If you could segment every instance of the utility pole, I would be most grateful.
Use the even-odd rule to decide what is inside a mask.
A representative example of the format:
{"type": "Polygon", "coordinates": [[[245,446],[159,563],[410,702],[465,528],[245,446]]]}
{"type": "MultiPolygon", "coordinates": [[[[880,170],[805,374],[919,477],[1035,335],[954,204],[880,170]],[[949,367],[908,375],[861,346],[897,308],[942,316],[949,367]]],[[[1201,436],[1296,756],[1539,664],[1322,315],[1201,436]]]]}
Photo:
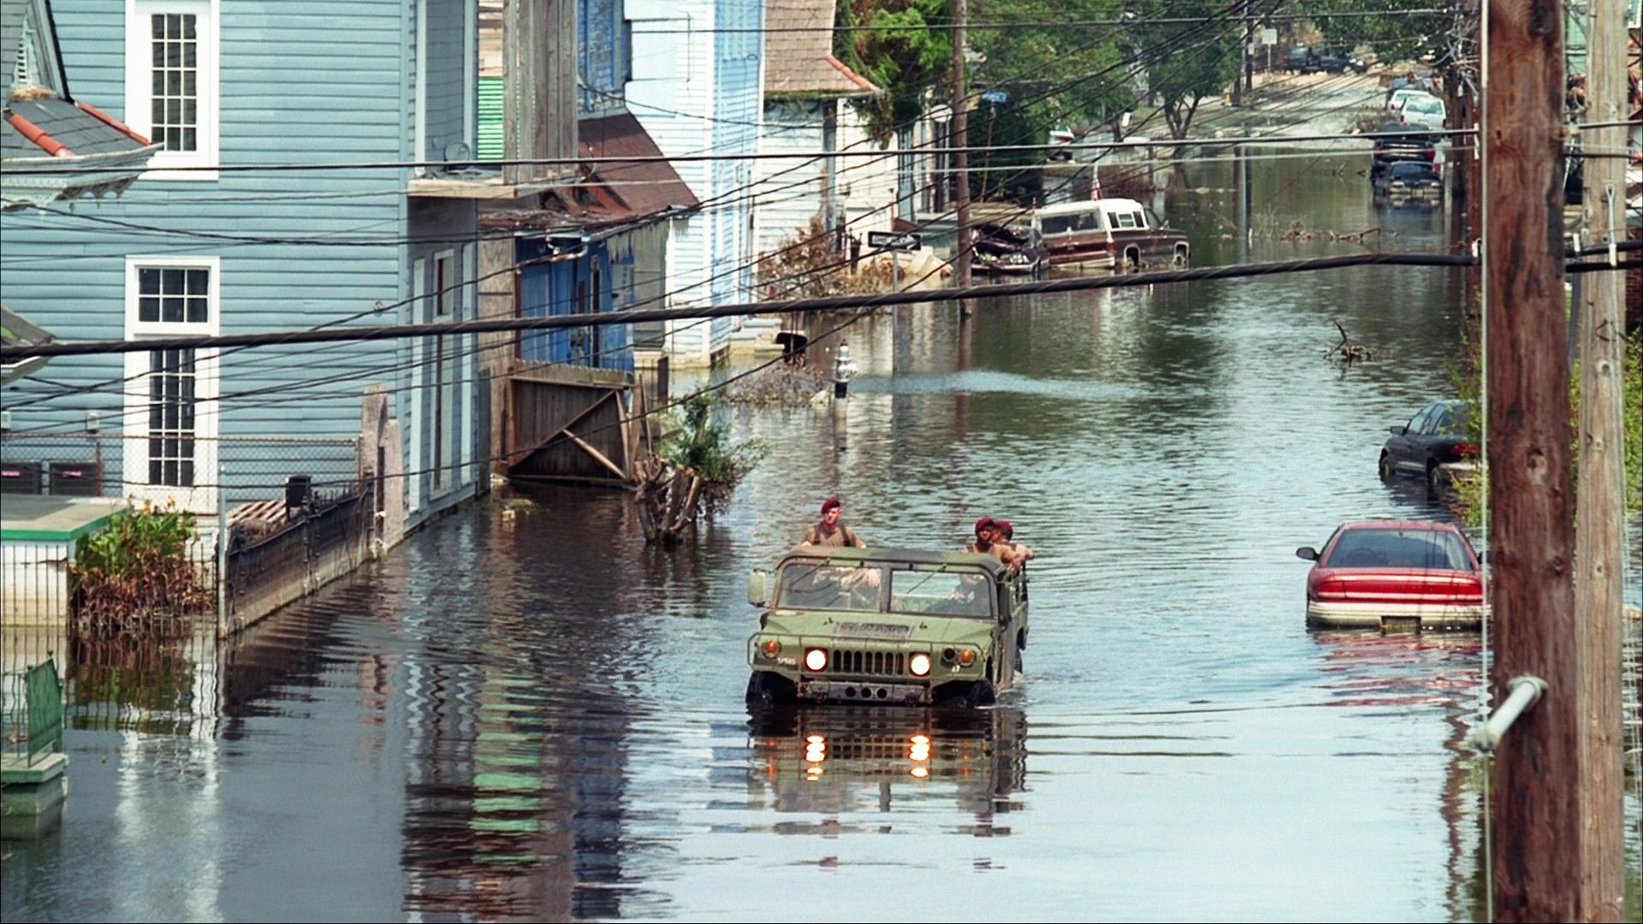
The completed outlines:
{"type": "MultiPolygon", "coordinates": [[[[1579,789],[1579,826],[1589,839],[1588,864],[1581,869],[1581,905],[1587,921],[1620,921],[1624,906],[1623,725],[1621,686],[1623,533],[1622,314],[1626,274],[1618,268],[1584,277],[1575,311],[1580,311],[1578,441],[1579,461],[1575,516],[1575,647],[1584,704],[1577,736],[1586,775],[1579,789]]],[[[1588,0],[1587,104],[1583,120],[1590,123],[1621,123],[1627,117],[1625,0],[1588,0]]],[[[1617,125],[1581,130],[1584,158],[1583,224],[1589,244],[1611,246],[1625,238],[1624,215],[1625,128],[1617,125]]]]}
{"type": "Polygon", "coordinates": [[[1255,0],[1244,0],[1244,98],[1251,105],[1255,105],[1255,56],[1249,52],[1255,45],[1255,0]]]}
{"type": "Polygon", "coordinates": [[[1568,360],[1566,349],[1562,222],[1563,8],[1549,0],[1486,4],[1482,141],[1485,146],[1483,247],[1485,298],[1489,504],[1494,516],[1490,547],[1494,657],[1491,688],[1496,705],[1508,703],[1515,679],[1539,678],[1546,687],[1536,706],[1522,715],[1499,745],[1494,765],[1493,894],[1494,921],[1590,921],[1592,909],[1582,903],[1582,879],[1592,860],[1592,832],[1581,825],[1579,794],[1590,778],[1577,733],[1587,709],[1575,621],[1568,360]]]}
{"type": "Polygon", "coordinates": [[[953,166],[955,179],[954,202],[956,233],[954,279],[959,288],[969,287],[971,283],[970,262],[971,237],[968,180],[967,133],[967,95],[966,91],[964,49],[966,37],[966,0],[952,0],[952,69],[951,86],[953,166]]]}

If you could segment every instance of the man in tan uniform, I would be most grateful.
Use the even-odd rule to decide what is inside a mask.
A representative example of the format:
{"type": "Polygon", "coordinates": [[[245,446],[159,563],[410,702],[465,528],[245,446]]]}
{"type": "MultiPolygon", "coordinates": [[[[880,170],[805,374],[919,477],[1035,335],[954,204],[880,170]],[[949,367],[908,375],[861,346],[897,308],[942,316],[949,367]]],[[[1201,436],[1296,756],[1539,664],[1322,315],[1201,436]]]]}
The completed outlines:
{"type": "Polygon", "coordinates": [[[842,511],[842,503],[836,495],[825,500],[821,507],[822,520],[807,529],[799,545],[806,546],[867,548],[865,544],[853,530],[841,523],[842,511]]]}

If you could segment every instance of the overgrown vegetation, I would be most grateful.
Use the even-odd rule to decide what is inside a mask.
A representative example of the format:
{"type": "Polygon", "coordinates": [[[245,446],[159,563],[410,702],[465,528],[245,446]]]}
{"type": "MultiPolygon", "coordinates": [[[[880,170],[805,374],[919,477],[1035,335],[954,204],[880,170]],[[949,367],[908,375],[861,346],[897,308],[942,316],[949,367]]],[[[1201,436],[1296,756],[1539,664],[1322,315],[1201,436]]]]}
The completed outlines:
{"type": "Polygon", "coordinates": [[[729,424],[716,419],[717,400],[712,393],[697,393],[682,404],[669,422],[669,431],[656,455],[640,463],[640,482],[635,495],[647,543],[677,544],[702,516],[710,516],[727,505],[735,488],[768,453],[768,446],[759,440],[732,441],[729,424]]]}
{"type": "Polygon", "coordinates": [[[131,507],[113,514],[106,529],[81,536],[76,543],[75,559],[69,569],[72,628],[88,637],[106,637],[123,634],[167,635],[186,628],[192,616],[209,611],[215,602],[214,589],[196,570],[188,552],[197,535],[195,517],[172,502],[159,509],[145,502],[141,508],[131,507]]]}
{"type": "MultiPolygon", "coordinates": [[[[1624,503],[1629,510],[1643,506],[1643,327],[1632,332],[1625,342],[1621,388],[1623,433],[1624,503]]],[[[1455,485],[1456,506],[1464,513],[1468,525],[1479,525],[1487,499],[1487,484],[1481,466],[1477,473],[1458,478],[1455,485]]],[[[1579,407],[1579,365],[1571,370],[1570,406],[1572,439],[1572,458],[1575,469],[1571,474],[1571,485],[1577,485],[1580,448],[1579,407]]],[[[1474,427],[1481,426],[1481,388],[1477,376],[1461,375],[1461,392],[1472,406],[1474,427]]]]}
{"type": "Polygon", "coordinates": [[[891,283],[890,267],[887,261],[880,259],[862,259],[852,269],[847,247],[842,247],[836,233],[824,226],[821,215],[817,213],[811,217],[809,224],[782,238],[776,249],[760,258],[755,268],[756,284],[765,299],[777,300],[889,291],[891,283]]]}

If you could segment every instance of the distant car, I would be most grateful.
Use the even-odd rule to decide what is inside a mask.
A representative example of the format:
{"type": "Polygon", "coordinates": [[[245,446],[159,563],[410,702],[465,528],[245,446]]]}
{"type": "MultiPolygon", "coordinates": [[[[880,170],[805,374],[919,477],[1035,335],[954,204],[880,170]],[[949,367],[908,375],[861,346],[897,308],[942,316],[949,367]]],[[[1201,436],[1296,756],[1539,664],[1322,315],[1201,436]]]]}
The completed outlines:
{"type": "Polygon", "coordinates": [[[1443,203],[1444,190],[1441,176],[1432,165],[1422,162],[1401,162],[1392,164],[1372,179],[1373,198],[1376,204],[1383,204],[1396,208],[1412,206],[1419,207],[1440,207],[1443,203]]]}
{"type": "Polygon", "coordinates": [[[1433,521],[1368,519],[1343,522],[1320,550],[1307,546],[1296,549],[1297,557],[1315,562],[1306,579],[1306,622],[1310,627],[1393,629],[1479,629],[1485,616],[1483,569],[1480,558],[1463,532],[1452,524],[1433,521]]]}
{"type": "Polygon", "coordinates": [[[1328,52],[1323,52],[1316,55],[1315,59],[1315,69],[1330,74],[1343,74],[1349,72],[1357,74],[1365,74],[1368,70],[1367,63],[1356,57],[1348,55],[1340,55],[1328,52]]]}
{"type": "Polygon", "coordinates": [[[1414,93],[1403,96],[1398,103],[1399,122],[1407,123],[1418,123],[1440,128],[1444,126],[1446,118],[1446,105],[1441,98],[1425,93],[1414,93]]]}
{"type": "Polygon", "coordinates": [[[1430,491],[1438,491],[1456,469],[1477,464],[1479,448],[1472,430],[1470,410],[1466,402],[1459,400],[1442,400],[1423,406],[1407,424],[1393,426],[1380,454],[1378,467],[1381,478],[1389,481],[1398,476],[1422,477],[1430,491]]]}
{"type": "Polygon", "coordinates": [[[1437,160],[1437,145],[1433,136],[1411,135],[1407,132],[1426,129],[1425,125],[1411,125],[1393,121],[1382,124],[1373,135],[1373,145],[1371,171],[1371,180],[1376,179],[1390,164],[1402,162],[1418,162],[1434,166],[1437,160]]]}
{"type": "Polygon", "coordinates": [[[1310,73],[1318,69],[1318,59],[1309,46],[1303,45],[1297,45],[1289,48],[1282,61],[1282,65],[1285,70],[1293,73],[1304,74],[1310,73]]]}

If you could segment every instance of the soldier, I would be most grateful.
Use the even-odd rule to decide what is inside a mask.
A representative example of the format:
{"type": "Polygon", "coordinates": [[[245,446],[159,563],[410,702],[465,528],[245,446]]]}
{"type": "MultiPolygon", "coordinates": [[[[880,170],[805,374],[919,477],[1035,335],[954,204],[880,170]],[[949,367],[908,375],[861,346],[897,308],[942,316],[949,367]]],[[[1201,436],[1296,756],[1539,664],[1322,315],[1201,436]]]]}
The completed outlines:
{"type": "Polygon", "coordinates": [[[1036,553],[1024,544],[1015,542],[1013,538],[1013,527],[1010,521],[1002,519],[994,519],[994,525],[999,534],[999,541],[1011,547],[1020,555],[1023,569],[1025,566],[1025,562],[1036,557],[1036,553]]]}
{"type": "Polygon", "coordinates": [[[990,555],[998,559],[1015,571],[1020,571],[1027,559],[1014,546],[1001,540],[1001,534],[994,518],[982,517],[975,524],[975,540],[966,546],[967,551],[990,555]]]}
{"type": "Polygon", "coordinates": [[[806,546],[867,548],[865,544],[853,530],[841,523],[842,511],[842,503],[836,495],[826,499],[821,506],[821,521],[807,529],[799,545],[806,546]]]}

